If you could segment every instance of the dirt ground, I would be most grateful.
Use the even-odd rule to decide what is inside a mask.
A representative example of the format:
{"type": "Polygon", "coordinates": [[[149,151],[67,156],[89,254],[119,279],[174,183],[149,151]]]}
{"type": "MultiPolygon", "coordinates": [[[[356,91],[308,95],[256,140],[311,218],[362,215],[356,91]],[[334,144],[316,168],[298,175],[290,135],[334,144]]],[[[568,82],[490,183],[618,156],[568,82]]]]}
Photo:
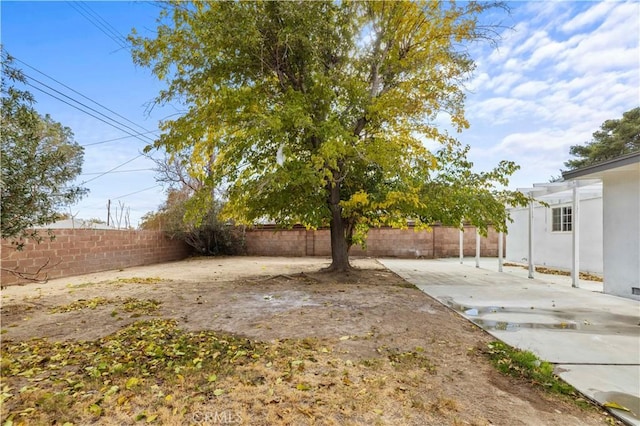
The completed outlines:
{"type": "MultiPolygon", "coordinates": [[[[107,336],[140,319],[155,318],[175,319],[180,329],[192,331],[215,330],[270,344],[287,339],[313,339],[316,355],[306,358],[306,369],[297,373],[308,385],[273,396],[273,385],[259,383],[250,388],[237,385],[223,398],[216,400],[216,410],[234,409],[236,424],[368,424],[583,425],[607,424],[606,414],[596,409],[584,409],[559,397],[552,397],[524,382],[499,374],[476,349],[493,340],[487,334],[389,271],[373,259],[356,259],[352,262],[357,269],[347,275],[317,273],[329,260],[320,258],[284,258],[234,257],[230,258],[196,258],[183,261],[55,280],[46,283],[7,287],[2,292],[1,326],[3,342],[18,342],[40,337],[55,341],[94,340],[107,336]],[[150,314],[130,315],[115,308],[116,301],[130,299],[159,301],[159,310],[150,314]],[[112,301],[92,308],[52,313],[52,308],[102,297],[112,301]],[[399,370],[400,361],[408,353],[423,362],[399,370]],[[344,388],[341,399],[328,394],[344,388]]],[[[222,422],[204,416],[208,407],[204,401],[190,419],[192,424],[213,424],[222,422]]],[[[102,417],[100,424],[111,424],[108,418],[102,417]]]]}

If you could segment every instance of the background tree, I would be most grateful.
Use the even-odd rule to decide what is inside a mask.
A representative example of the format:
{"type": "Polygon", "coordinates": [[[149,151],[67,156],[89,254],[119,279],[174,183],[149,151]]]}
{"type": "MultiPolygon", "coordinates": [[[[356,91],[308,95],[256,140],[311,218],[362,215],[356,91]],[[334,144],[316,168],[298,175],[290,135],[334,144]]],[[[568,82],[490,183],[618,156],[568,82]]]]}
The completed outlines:
{"type": "Polygon", "coordinates": [[[7,53],[2,51],[1,110],[1,123],[0,144],[2,164],[0,179],[1,203],[1,215],[0,222],[2,238],[17,238],[16,246],[21,247],[19,240],[27,237],[37,239],[41,238],[32,227],[54,222],[58,217],[60,208],[75,202],[88,191],[71,183],[80,174],[83,160],[83,148],[74,141],[71,130],[55,121],[48,115],[42,116],[33,107],[34,100],[31,94],[15,87],[14,83],[24,83],[25,79],[21,72],[13,66],[12,59],[7,53]]]}
{"type": "MultiPolygon", "coordinates": [[[[395,2],[171,2],[161,13],[154,39],[131,35],[134,62],[150,68],[167,86],[155,100],[160,103],[181,101],[189,111],[184,116],[162,123],[164,133],[154,145],[173,155],[187,154],[197,176],[199,166],[209,165],[211,173],[204,181],[206,186],[194,194],[191,212],[203,211],[211,202],[211,189],[225,182],[229,187],[222,215],[246,223],[269,218],[284,226],[300,223],[310,227],[331,226],[332,270],[349,269],[348,249],[371,226],[406,226],[411,220],[424,227],[443,213],[448,221],[456,215],[451,210],[434,206],[472,200],[476,189],[488,196],[492,184],[504,183],[516,165],[507,164],[482,177],[483,183],[473,182],[469,167],[459,173],[469,184],[460,190],[466,197],[451,198],[443,191],[434,200],[434,186],[450,167],[471,165],[463,161],[448,166],[439,162],[451,160],[449,152],[467,153],[456,148],[456,141],[432,123],[439,113],[446,113],[457,131],[468,126],[463,109],[463,82],[475,67],[464,43],[493,38],[495,28],[482,26],[479,20],[483,12],[496,5],[487,3],[395,2]],[[442,143],[444,155],[434,155],[424,147],[426,138],[442,143]]],[[[457,209],[484,227],[489,219],[501,226],[504,211],[485,210],[486,216],[471,208],[457,209]]]]}
{"type": "Polygon", "coordinates": [[[566,161],[564,165],[570,169],[576,169],[618,157],[622,155],[640,150],[640,106],[623,113],[622,119],[607,120],[601,125],[600,130],[593,133],[593,139],[584,145],[575,145],[570,147],[570,154],[579,158],[566,161]]]}
{"type": "Polygon", "coordinates": [[[183,156],[176,156],[172,158],[156,159],[152,158],[156,163],[156,180],[168,186],[167,198],[157,211],[148,213],[143,216],[140,228],[151,230],[162,230],[170,237],[184,240],[188,244],[200,255],[227,255],[242,254],[244,250],[244,227],[237,227],[230,223],[222,222],[218,217],[223,204],[222,198],[214,197],[211,203],[206,207],[206,211],[196,215],[189,214],[194,195],[205,188],[205,183],[197,178],[193,177],[195,173],[189,171],[190,165],[183,156]]]}

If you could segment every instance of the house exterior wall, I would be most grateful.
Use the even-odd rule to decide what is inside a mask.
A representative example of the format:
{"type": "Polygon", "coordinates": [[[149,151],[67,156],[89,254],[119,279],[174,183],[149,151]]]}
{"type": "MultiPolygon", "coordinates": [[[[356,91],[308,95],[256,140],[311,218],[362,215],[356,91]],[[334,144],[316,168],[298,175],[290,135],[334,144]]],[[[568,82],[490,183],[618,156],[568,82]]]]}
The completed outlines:
{"type": "Polygon", "coordinates": [[[603,177],[604,221],[604,292],[610,294],[640,300],[640,295],[631,293],[633,288],[640,288],[640,165],[633,170],[606,172],[603,177]]]}
{"type": "MultiPolygon", "coordinates": [[[[534,218],[533,261],[535,265],[545,266],[559,269],[570,270],[572,265],[572,232],[552,232],[551,208],[557,207],[570,206],[572,203],[549,203],[550,207],[538,206],[534,207],[534,218]]],[[[580,271],[599,274],[603,274],[603,224],[602,211],[603,199],[599,197],[580,200],[580,271]]],[[[508,228],[505,260],[515,262],[528,262],[528,208],[517,208],[510,211],[513,222],[509,224],[508,228]]]]}

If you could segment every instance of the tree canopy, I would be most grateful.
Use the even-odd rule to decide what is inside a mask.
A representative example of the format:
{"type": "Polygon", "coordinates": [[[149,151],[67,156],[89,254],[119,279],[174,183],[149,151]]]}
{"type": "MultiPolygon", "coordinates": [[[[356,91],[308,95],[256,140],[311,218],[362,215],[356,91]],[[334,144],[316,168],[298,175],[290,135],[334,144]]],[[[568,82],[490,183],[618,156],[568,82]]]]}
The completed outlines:
{"type": "Polygon", "coordinates": [[[33,227],[53,222],[57,219],[59,208],[75,202],[85,194],[87,190],[71,184],[80,173],[83,160],[83,148],[74,141],[71,130],[55,121],[48,115],[42,116],[33,108],[34,98],[29,92],[17,88],[14,83],[24,83],[25,79],[20,70],[14,67],[10,56],[3,52],[1,90],[1,123],[0,144],[2,164],[0,180],[1,202],[1,233],[3,238],[39,238],[33,227]]]}
{"type": "Polygon", "coordinates": [[[437,116],[447,116],[457,131],[469,127],[464,115],[464,83],[474,68],[467,43],[493,38],[495,27],[480,25],[480,16],[496,4],[469,2],[328,2],[181,2],[170,2],[161,13],[153,39],[131,34],[134,62],[152,69],[155,75],[168,84],[155,100],[159,103],[182,102],[188,111],[181,117],[161,123],[164,132],[152,148],[164,148],[170,155],[187,156],[189,172],[207,184],[196,193],[191,212],[205,211],[212,198],[212,188],[223,186],[227,189],[223,215],[245,224],[269,218],[284,226],[300,223],[312,228],[330,225],[333,270],[348,269],[348,250],[352,243],[361,242],[369,226],[406,226],[411,221],[422,227],[437,221],[459,225],[464,218],[485,229],[490,222],[503,229],[505,216],[504,201],[517,202],[518,194],[496,190],[518,166],[504,161],[493,171],[475,174],[465,156],[468,150],[435,124],[437,116]],[[425,148],[425,141],[437,141],[442,148],[436,153],[425,148]]]}
{"type": "Polygon", "coordinates": [[[599,130],[593,133],[593,139],[589,142],[583,145],[575,145],[570,147],[570,154],[578,158],[565,162],[565,166],[572,170],[615,158],[625,154],[631,153],[640,150],[640,106],[623,113],[622,119],[614,119],[606,120],[601,126],[599,130]]]}

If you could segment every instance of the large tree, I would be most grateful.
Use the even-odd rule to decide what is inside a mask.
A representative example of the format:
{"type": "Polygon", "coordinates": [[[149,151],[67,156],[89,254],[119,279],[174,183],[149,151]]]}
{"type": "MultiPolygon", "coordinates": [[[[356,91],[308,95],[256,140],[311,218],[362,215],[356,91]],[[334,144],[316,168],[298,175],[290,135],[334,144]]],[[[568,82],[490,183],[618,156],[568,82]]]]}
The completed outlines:
{"type": "Polygon", "coordinates": [[[3,51],[2,58],[1,102],[1,123],[0,144],[2,165],[0,179],[1,203],[1,215],[0,222],[2,238],[39,238],[38,233],[32,227],[54,222],[57,218],[59,209],[76,201],[85,194],[86,190],[71,183],[80,174],[83,158],[83,148],[74,141],[71,130],[55,121],[48,115],[42,116],[33,107],[34,100],[31,94],[16,87],[16,83],[24,83],[25,79],[20,70],[16,69],[10,56],[3,51]]]}
{"type": "Polygon", "coordinates": [[[224,214],[247,224],[259,219],[273,219],[282,225],[301,223],[309,227],[331,226],[332,270],[349,269],[348,250],[372,226],[405,226],[412,220],[419,226],[438,220],[459,224],[462,219],[472,220],[484,229],[490,220],[500,227],[505,216],[502,195],[512,197],[512,193],[495,194],[493,183],[502,183],[517,167],[504,161],[494,171],[476,175],[463,157],[467,150],[433,123],[439,114],[447,116],[458,131],[468,126],[463,109],[464,94],[462,84],[474,68],[465,43],[493,37],[494,28],[479,25],[479,16],[494,5],[487,3],[318,1],[314,2],[167,2],[153,39],[131,34],[134,62],[150,68],[168,86],[158,96],[157,103],[182,102],[188,110],[182,117],[162,123],[164,133],[153,147],[165,149],[170,155],[188,154],[191,174],[205,176],[208,188],[195,194],[203,212],[211,201],[211,188],[223,185],[228,188],[224,214]],[[475,209],[456,204],[474,199],[474,195],[491,197],[491,205],[475,209]],[[432,153],[424,147],[427,139],[442,143],[441,153],[432,153]],[[452,163],[458,168],[448,177],[452,163]]]}
{"type": "Polygon", "coordinates": [[[570,147],[570,154],[578,158],[565,162],[565,166],[571,169],[576,169],[618,157],[622,155],[640,150],[640,106],[623,113],[622,119],[614,119],[606,120],[601,126],[599,130],[593,133],[593,139],[584,145],[575,145],[570,147]]]}

